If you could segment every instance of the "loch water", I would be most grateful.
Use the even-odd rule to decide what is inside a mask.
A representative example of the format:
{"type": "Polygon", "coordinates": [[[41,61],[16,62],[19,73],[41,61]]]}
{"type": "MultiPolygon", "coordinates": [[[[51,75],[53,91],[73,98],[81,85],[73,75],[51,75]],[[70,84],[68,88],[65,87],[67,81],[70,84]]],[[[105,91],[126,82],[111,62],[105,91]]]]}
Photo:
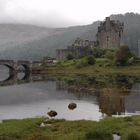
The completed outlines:
{"type": "Polygon", "coordinates": [[[17,80],[8,80],[8,72],[1,68],[0,75],[0,120],[11,119],[16,119],[38,117],[43,116],[47,117],[47,112],[51,110],[55,110],[58,114],[55,118],[63,118],[69,120],[79,120],[83,119],[90,120],[94,120],[98,121],[106,116],[114,116],[116,117],[121,116],[136,115],[140,114],[140,83],[137,78],[120,76],[120,82],[118,79],[113,81],[109,80],[102,82],[98,77],[96,82],[96,75],[93,81],[93,76],[89,76],[88,80],[77,82],[79,77],[76,77],[76,81],[74,78],[58,77],[60,78],[45,77],[45,78],[39,75],[32,75],[29,80],[22,79],[24,74],[19,74],[17,80]],[[78,107],[73,110],[68,109],[68,105],[71,103],[76,103],[78,107]],[[131,80],[135,78],[137,80],[131,80]]]}

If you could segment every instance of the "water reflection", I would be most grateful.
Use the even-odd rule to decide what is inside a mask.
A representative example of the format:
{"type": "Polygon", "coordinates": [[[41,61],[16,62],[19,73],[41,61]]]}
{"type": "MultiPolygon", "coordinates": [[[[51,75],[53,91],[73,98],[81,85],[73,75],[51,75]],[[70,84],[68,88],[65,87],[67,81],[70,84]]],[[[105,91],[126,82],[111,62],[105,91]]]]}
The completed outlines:
{"type": "Polygon", "coordinates": [[[11,68],[7,68],[10,66],[4,65],[0,65],[0,85],[13,84],[16,82],[30,81],[31,76],[31,72],[27,71],[23,66],[19,66],[17,69],[17,71],[14,71],[13,68],[9,67],[11,68]]]}
{"type": "Polygon", "coordinates": [[[98,120],[102,118],[107,115],[109,116],[116,115],[114,116],[123,115],[130,115],[139,114],[140,110],[140,84],[137,77],[117,76],[113,77],[103,76],[99,77],[91,76],[82,77],[84,76],[76,77],[63,77],[59,78],[53,77],[46,77],[42,75],[33,75],[27,80],[21,80],[17,79],[12,80],[8,80],[0,82],[0,119],[23,118],[39,116],[44,115],[46,116],[48,111],[52,109],[58,112],[57,118],[63,118],[71,120],[83,119],[98,120]],[[73,102],[77,104],[77,108],[71,112],[68,108],[69,103],[73,102]]]}
{"type": "Polygon", "coordinates": [[[104,88],[106,89],[102,89],[100,93],[97,97],[99,105],[100,112],[103,114],[105,114],[109,116],[116,115],[120,115],[125,113],[125,96],[129,95],[129,90],[128,93],[125,93],[121,90],[117,88],[104,88]]]}
{"type": "Polygon", "coordinates": [[[87,84],[83,85],[82,83],[81,85],[76,83],[75,82],[71,84],[71,83],[63,81],[57,81],[57,89],[60,90],[67,90],[69,94],[70,93],[73,93],[79,100],[86,99],[86,96],[90,101],[90,99],[94,101],[94,104],[97,104],[99,108],[99,112],[103,113],[102,114],[102,116],[121,116],[133,114],[139,114],[140,112],[140,83],[135,83],[137,78],[131,79],[130,77],[124,76],[116,76],[115,80],[110,84],[102,84],[102,81],[100,85],[99,82],[94,79],[94,80],[93,84],[87,86],[87,84]],[[93,99],[92,97],[93,95],[97,97],[93,99]]]}
{"type": "Polygon", "coordinates": [[[0,65],[0,75],[1,73],[0,77],[0,81],[4,81],[4,80],[8,79],[9,75],[9,70],[6,66],[2,65],[0,65]]]}
{"type": "Polygon", "coordinates": [[[140,114],[140,84],[139,83],[135,83],[137,84],[134,84],[129,95],[130,96],[126,96],[125,101],[125,106],[126,112],[131,113],[135,113],[140,114]]]}

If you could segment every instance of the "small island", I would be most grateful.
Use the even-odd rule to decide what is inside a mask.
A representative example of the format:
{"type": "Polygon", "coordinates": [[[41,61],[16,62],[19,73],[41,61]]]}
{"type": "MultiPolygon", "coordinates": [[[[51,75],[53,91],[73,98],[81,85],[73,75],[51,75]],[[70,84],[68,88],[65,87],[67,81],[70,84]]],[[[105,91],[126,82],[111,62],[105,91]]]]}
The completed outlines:
{"type": "Polygon", "coordinates": [[[108,16],[105,21],[100,23],[96,36],[96,41],[82,40],[84,39],[77,38],[72,45],[68,46],[67,49],[60,49],[56,50],[56,63],[51,65],[47,64],[42,65],[41,68],[42,73],[53,74],[120,74],[135,75],[139,75],[140,73],[140,60],[138,52],[134,52],[130,49],[129,44],[125,45],[122,41],[123,32],[124,24],[119,21],[110,20],[108,16]]]}

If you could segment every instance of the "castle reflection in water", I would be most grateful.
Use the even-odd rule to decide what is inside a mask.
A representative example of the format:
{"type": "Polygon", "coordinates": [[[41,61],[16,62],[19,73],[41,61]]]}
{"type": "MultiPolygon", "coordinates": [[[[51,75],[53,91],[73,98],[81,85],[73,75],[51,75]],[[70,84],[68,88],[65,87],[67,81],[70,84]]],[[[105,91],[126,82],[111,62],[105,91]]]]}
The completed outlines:
{"type": "Polygon", "coordinates": [[[57,78],[49,79],[42,77],[44,76],[38,75],[29,75],[31,76],[27,79],[16,79],[5,80],[0,82],[0,86],[4,86],[32,82],[47,80],[54,80],[56,83],[56,90],[61,91],[68,91],[68,93],[71,93],[79,100],[83,99],[89,101],[89,100],[92,101],[99,106],[99,112],[101,112],[103,116],[121,115],[132,114],[139,114],[140,112],[140,83],[134,83],[127,85],[129,84],[125,84],[125,80],[123,84],[118,86],[118,85],[112,87],[108,86],[101,87],[99,86],[97,87],[92,85],[87,87],[76,85],[70,85],[64,80],[58,80],[57,78]]]}
{"type": "Polygon", "coordinates": [[[103,116],[124,115],[139,114],[140,112],[140,83],[136,83],[132,84],[132,86],[129,85],[129,88],[124,86],[124,85],[121,87],[116,87],[92,88],[79,88],[71,87],[71,88],[67,85],[65,81],[57,81],[57,90],[68,90],[69,93],[73,93],[79,100],[85,98],[86,100],[86,97],[92,100],[98,104],[99,108],[99,112],[101,112],[103,116]]]}

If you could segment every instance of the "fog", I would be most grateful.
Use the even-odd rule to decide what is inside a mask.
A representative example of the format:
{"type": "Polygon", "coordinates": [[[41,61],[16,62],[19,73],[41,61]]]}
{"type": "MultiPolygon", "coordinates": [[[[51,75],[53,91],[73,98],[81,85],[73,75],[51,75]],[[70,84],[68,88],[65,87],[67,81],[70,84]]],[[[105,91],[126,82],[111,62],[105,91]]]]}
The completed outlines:
{"type": "Polygon", "coordinates": [[[115,1],[109,0],[104,1],[102,0],[0,0],[0,10],[1,8],[0,17],[0,23],[14,23],[31,24],[50,27],[63,27],[76,25],[80,25],[89,24],[97,20],[102,20],[107,16],[111,14],[116,14],[129,12],[140,13],[139,4],[139,0],[132,0],[134,1],[128,0],[122,0],[124,1],[119,0],[115,1]]]}

